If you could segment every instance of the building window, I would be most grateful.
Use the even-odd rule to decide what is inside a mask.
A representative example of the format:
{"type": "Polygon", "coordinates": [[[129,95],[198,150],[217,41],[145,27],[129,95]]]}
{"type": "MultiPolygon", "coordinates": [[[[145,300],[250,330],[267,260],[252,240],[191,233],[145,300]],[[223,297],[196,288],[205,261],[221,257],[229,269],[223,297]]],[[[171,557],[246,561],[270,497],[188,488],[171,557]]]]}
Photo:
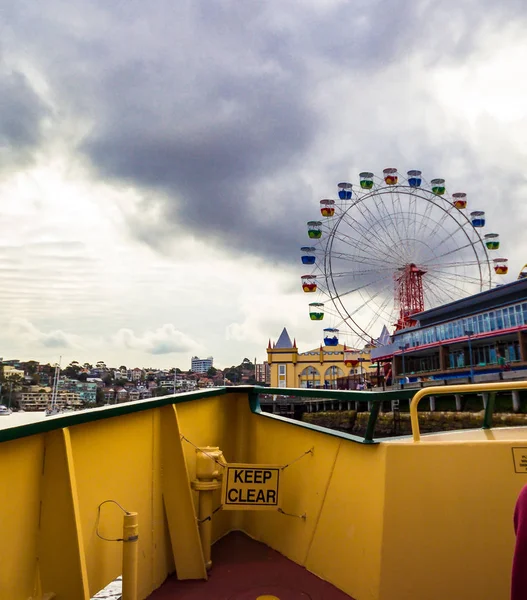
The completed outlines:
{"type": "Polygon", "coordinates": [[[479,334],[527,325],[527,303],[524,302],[495,310],[441,324],[430,326],[412,333],[397,335],[394,339],[395,344],[408,344],[413,347],[423,344],[430,344],[463,337],[465,331],[469,330],[479,334]]]}
{"type": "Polygon", "coordinates": [[[449,362],[450,368],[454,369],[457,368],[461,368],[465,366],[465,359],[463,349],[458,351],[454,351],[449,354],[449,362]]]}
{"type": "Polygon", "coordinates": [[[282,364],[278,365],[278,386],[282,388],[286,388],[286,373],[287,365],[285,364],[282,364]]]}
{"type": "Polygon", "coordinates": [[[495,331],[497,327],[496,322],[496,316],[494,311],[492,311],[489,313],[490,325],[490,331],[495,331]]]}
{"type": "Polygon", "coordinates": [[[301,372],[299,376],[300,382],[300,387],[307,388],[311,388],[320,387],[320,375],[317,369],[312,366],[308,366],[301,372]]]}

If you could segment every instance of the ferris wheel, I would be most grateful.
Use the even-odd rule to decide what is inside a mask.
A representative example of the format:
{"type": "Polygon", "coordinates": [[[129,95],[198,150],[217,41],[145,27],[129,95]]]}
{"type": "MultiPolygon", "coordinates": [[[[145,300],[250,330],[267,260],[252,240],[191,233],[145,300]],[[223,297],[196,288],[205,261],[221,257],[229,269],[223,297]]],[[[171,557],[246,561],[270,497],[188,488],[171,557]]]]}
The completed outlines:
{"type": "Polygon", "coordinates": [[[309,305],[310,320],[321,321],[328,314],[331,325],[324,330],[325,345],[337,345],[341,325],[358,342],[372,343],[385,325],[389,332],[414,325],[416,313],[492,288],[496,275],[505,275],[508,271],[507,259],[495,255],[501,243],[497,233],[485,233],[486,220],[484,211],[471,209],[465,192],[448,193],[444,178],[435,178],[427,182],[419,170],[409,170],[405,178],[394,168],[386,168],[380,178],[369,172],[361,172],[358,187],[348,182],[338,183],[338,199],[327,198],[320,201],[321,219],[307,222],[310,245],[301,247],[302,265],[311,265],[312,272],[301,276],[303,292],[317,295],[309,305]]]}

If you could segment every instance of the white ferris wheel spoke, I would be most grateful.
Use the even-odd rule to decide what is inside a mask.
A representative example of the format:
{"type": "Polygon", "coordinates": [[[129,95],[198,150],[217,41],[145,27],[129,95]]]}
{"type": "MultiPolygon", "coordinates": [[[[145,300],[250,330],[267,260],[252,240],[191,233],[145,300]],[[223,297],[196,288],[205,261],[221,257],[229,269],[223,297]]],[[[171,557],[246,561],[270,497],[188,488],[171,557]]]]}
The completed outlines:
{"type": "Polygon", "coordinates": [[[425,300],[425,309],[460,298],[491,285],[493,272],[490,259],[480,231],[475,228],[465,212],[455,208],[450,195],[436,196],[422,177],[423,187],[412,189],[404,175],[396,186],[387,186],[382,178],[374,177],[373,190],[356,189],[352,203],[345,200],[335,202],[335,215],[320,221],[324,234],[323,239],[312,242],[318,259],[313,268],[317,276],[319,293],[331,301],[325,310],[328,315],[334,315],[339,325],[346,323],[354,336],[367,342],[372,336],[370,330],[382,323],[391,329],[398,318],[394,309],[394,293],[403,277],[410,277],[408,267],[413,264],[424,271],[420,278],[425,300]]]}

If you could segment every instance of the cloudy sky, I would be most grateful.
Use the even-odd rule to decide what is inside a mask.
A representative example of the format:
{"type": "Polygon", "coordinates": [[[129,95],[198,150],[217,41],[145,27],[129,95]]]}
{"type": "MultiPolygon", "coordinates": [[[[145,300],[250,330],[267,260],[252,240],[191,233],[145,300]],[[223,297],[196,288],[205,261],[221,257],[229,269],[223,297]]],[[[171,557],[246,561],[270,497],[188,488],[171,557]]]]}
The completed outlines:
{"type": "Polygon", "coordinates": [[[524,1],[334,0],[177,0],[46,0],[0,0],[0,356],[24,359],[98,361],[114,364],[189,367],[191,355],[214,356],[216,366],[236,365],[245,357],[264,359],[268,338],[276,339],[285,325],[303,350],[320,344],[321,326],[308,321],[306,298],[300,287],[299,246],[306,243],[305,222],[318,216],[318,199],[334,195],[336,181],[355,180],[362,169],[380,173],[384,167],[419,168],[429,177],[444,176],[449,187],[465,190],[500,234],[514,276],[527,260],[527,152],[526,5],[524,1]]]}

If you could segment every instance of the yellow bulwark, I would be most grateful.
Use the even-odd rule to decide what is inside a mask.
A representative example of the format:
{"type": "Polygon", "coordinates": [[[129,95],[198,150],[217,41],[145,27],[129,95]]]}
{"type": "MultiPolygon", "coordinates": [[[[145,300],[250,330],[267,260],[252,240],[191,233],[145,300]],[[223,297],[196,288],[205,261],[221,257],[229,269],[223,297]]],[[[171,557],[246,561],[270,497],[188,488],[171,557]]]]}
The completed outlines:
{"type": "MultiPolygon", "coordinates": [[[[47,418],[33,424],[0,428],[0,600],[88,599],[123,572],[127,598],[144,600],[174,571],[179,579],[205,579],[210,565],[210,544],[232,530],[244,531],[346,592],[356,600],[492,600],[508,598],[514,539],[512,520],[516,498],[527,481],[527,428],[485,429],[422,436],[415,443],[412,436],[362,443],[363,439],[260,411],[257,394],[270,389],[245,387],[220,389],[142,401],[47,418]],[[225,490],[234,490],[230,502],[273,503],[276,497],[280,510],[240,510],[225,506],[225,490]]],[[[353,401],[377,403],[394,395],[340,391],[353,401]]],[[[306,390],[286,389],[288,395],[306,394],[306,390]]],[[[322,397],[325,391],[309,390],[313,397],[322,397]]]]}

